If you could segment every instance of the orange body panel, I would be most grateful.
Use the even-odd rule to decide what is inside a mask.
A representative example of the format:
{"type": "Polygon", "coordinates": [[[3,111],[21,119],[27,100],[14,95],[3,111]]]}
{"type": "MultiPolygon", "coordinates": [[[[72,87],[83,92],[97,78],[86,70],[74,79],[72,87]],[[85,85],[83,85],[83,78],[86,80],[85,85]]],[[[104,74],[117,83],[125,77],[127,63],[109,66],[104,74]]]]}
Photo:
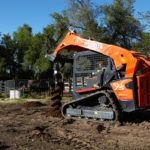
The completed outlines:
{"type": "Polygon", "coordinates": [[[134,99],[133,96],[133,89],[130,89],[126,87],[126,83],[127,84],[130,82],[132,82],[132,79],[123,79],[125,80],[116,81],[111,83],[111,86],[114,92],[118,99],[118,100],[123,101],[127,101],[128,100],[129,101],[134,99]]]}
{"type": "Polygon", "coordinates": [[[150,72],[147,73],[139,76],[137,76],[138,94],[138,106],[141,107],[146,107],[150,106],[150,72]]]}
{"type": "Polygon", "coordinates": [[[89,50],[104,54],[104,55],[108,56],[113,59],[113,60],[117,69],[119,67],[121,66],[119,65],[126,64],[126,77],[132,77],[135,71],[136,63],[137,63],[137,59],[133,56],[132,52],[129,51],[123,48],[117,46],[106,44],[99,42],[86,39],[82,38],[78,35],[74,33],[70,32],[69,32],[59,45],[58,45],[54,51],[53,56],[56,57],[59,52],[63,49],[74,50],[78,51],[82,51],[89,50]]]}

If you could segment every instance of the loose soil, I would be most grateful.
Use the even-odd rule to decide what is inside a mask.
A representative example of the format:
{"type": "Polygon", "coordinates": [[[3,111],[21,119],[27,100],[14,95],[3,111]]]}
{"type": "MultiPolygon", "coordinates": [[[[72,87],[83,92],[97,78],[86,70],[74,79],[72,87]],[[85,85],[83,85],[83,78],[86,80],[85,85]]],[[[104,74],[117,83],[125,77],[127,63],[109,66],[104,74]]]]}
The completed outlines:
{"type": "Polygon", "coordinates": [[[45,114],[48,109],[46,105],[36,104],[29,105],[15,104],[0,104],[0,150],[10,149],[11,150],[73,150],[84,150],[91,149],[89,150],[112,149],[114,150],[119,149],[133,149],[131,150],[138,149],[142,149],[150,150],[150,113],[146,112],[138,114],[126,115],[125,121],[121,124],[117,123],[112,123],[92,122],[88,120],[80,120],[57,118],[51,117],[45,114]]]}

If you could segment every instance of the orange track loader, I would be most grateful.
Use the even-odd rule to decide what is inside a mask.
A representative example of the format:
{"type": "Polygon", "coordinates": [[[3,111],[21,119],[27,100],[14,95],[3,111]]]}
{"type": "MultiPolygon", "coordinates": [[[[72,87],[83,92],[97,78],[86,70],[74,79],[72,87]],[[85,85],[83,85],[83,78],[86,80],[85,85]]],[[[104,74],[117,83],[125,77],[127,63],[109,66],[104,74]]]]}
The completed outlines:
{"type": "Polygon", "coordinates": [[[70,102],[65,104],[62,108],[62,112],[63,116],[68,117],[76,117],[96,119],[109,120],[119,120],[121,116],[122,112],[131,112],[143,109],[150,109],[150,61],[144,56],[134,51],[130,51],[126,49],[116,46],[102,43],[95,41],[83,38],[79,35],[73,32],[68,32],[67,34],[60,44],[56,48],[53,53],[47,57],[52,61],[56,60],[57,56],[63,49],[67,49],[69,51],[75,51],[74,55],[73,66],[73,95],[74,99],[70,102]],[[103,63],[101,68],[98,68],[99,63],[103,63]]]}

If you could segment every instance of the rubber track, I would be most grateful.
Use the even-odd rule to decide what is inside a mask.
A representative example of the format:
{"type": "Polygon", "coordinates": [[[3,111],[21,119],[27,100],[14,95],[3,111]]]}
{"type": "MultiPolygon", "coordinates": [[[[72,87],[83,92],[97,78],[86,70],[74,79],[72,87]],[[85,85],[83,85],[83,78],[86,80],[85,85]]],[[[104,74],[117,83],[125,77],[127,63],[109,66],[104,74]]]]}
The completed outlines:
{"type": "MultiPolygon", "coordinates": [[[[102,94],[106,95],[107,99],[108,97],[110,101],[111,106],[112,104],[113,110],[115,113],[115,119],[113,120],[108,120],[110,121],[117,122],[115,121],[120,121],[121,119],[122,113],[120,107],[114,94],[113,91],[109,90],[103,90],[105,91],[100,91],[96,92],[84,97],[78,99],[70,102],[68,103],[63,105],[62,109],[62,113],[64,117],[68,117],[65,115],[65,111],[69,106],[70,105],[74,105],[72,104],[77,105],[79,105],[76,103],[81,102],[83,102],[83,100],[86,104],[86,100],[93,97],[97,97],[102,94]]],[[[72,117],[75,118],[77,117],[72,117]]]]}

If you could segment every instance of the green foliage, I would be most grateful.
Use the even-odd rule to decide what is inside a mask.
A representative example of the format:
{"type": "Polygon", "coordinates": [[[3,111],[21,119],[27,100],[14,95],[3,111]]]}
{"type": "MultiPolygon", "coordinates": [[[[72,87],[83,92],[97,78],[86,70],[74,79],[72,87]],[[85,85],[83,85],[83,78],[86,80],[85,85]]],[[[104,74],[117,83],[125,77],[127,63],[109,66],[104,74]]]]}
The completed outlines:
{"type": "Polygon", "coordinates": [[[55,26],[53,25],[49,25],[43,29],[43,33],[45,44],[44,42],[45,46],[44,44],[46,50],[47,50],[48,53],[52,53],[52,52],[56,45],[55,34],[55,26]]]}
{"type": "Polygon", "coordinates": [[[31,45],[32,41],[31,43],[32,39],[32,28],[25,24],[21,27],[20,26],[16,32],[14,32],[13,37],[14,40],[17,46],[16,54],[17,56],[17,61],[19,64],[23,63],[23,58],[26,51],[27,50],[28,50],[31,45]]]}
{"type": "Polygon", "coordinates": [[[15,78],[24,78],[24,74],[28,74],[28,70],[23,70],[24,58],[24,56],[27,50],[28,50],[32,43],[31,40],[32,42],[32,37],[33,37],[32,33],[32,29],[29,25],[25,24],[24,25],[18,28],[16,32],[13,33],[13,41],[15,45],[14,50],[13,57],[14,55],[14,60],[16,65],[15,66],[16,69],[14,75],[15,78]]]}
{"type": "Polygon", "coordinates": [[[141,37],[142,37],[140,41],[136,43],[135,42],[134,49],[146,55],[150,55],[150,33],[148,32],[143,32],[141,37]]]}
{"type": "Polygon", "coordinates": [[[50,65],[48,61],[45,57],[45,53],[41,52],[40,55],[40,56],[36,61],[33,66],[33,69],[36,74],[38,74],[47,70],[49,70],[47,69],[51,66],[50,65]]]}
{"type": "Polygon", "coordinates": [[[4,58],[0,58],[0,72],[2,73],[6,72],[5,71],[6,60],[4,58]]]}
{"type": "Polygon", "coordinates": [[[55,33],[54,32],[55,36],[56,44],[58,43],[56,42],[60,42],[60,40],[64,34],[68,31],[68,26],[69,22],[68,17],[65,16],[63,12],[63,14],[55,13],[51,15],[54,20],[55,24],[53,24],[55,33]]]}
{"type": "Polygon", "coordinates": [[[137,40],[140,38],[141,32],[141,27],[140,22],[136,19],[134,18],[133,11],[133,0],[125,0],[127,1],[121,0],[114,0],[113,4],[111,5],[107,5],[103,6],[104,18],[106,30],[106,40],[110,43],[116,44],[123,47],[131,49],[133,41],[137,40]]]}
{"type": "Polygon", "coordinates": [[[15,54],[15,44],[13,40],[10,35],[3,35],[1,40],[0,47],[0,76],[9,76],[12,75],[13,77],[16,71],[16,65],[14,57],[15,57],[14,52],[15,54]]]}
{"type": "Polygon", "coordinates": [[[103,31],[101,26],[99,26],[98,20],[99,16],[100,18],[101,12],[100,6],[95,6],[92,2],[92,0],[69,0],[69,7],[67,11],[65,12],[69,19],[69,21],[70,25],[76,29],[83,34],[83,36],[87,38],[91,38],[96,40],[100,40],[102,36],[102,31],[103,31]]]}
{"type": "Polygon", "coordinates": [[[21,27],[19,27],[17,31],[13,33],[14,40],[16,41],[19,47],[26,47],[30,44],[31,44],[32,33],[32,29],[29,25],[25,24],[21,27]]]}
{"type": "Polygon", "coordinates": [[[40,56],[40,55],[42,48],[44,39],[43,36],[44,35],[38,34],[36,35],[33,37],[32,37],[31,41],[32,45],[29,45],[28,49],[27,50],[24,55],[24,63],[23,65],[24,69],[33,69],[33,66],[34,64],[40,56]]]}
{"type": "Polygon", "coordinates": [[[35,35],[31,38],[31,46],[29,43],[29,46],[26,51],[24,57],[24,65],[23,63],[24,69],[32,70],[34,73],[36,77],[38,77],[44,72],[45,72],[51,68],[51,66],[47,59],[45,57],[46,53],[52,53],[52,52],[56,46],[60,41],[64,34],[67,30],[67,18],[64,17],[64,16],[57,13],[55,13],[51,16],[54,18],[54,24],[46,26],[43,30],[43,33],[39,33],[35,35]]]}
{"type": "Polygon", "coordinates": [[[139,14],[139,19],[141,22],[144,28],[147,32],[150,32],[150,11],[146,11],[148,12],[143,12],[145,13],[141,12],[137,13],[139,14]]]}

